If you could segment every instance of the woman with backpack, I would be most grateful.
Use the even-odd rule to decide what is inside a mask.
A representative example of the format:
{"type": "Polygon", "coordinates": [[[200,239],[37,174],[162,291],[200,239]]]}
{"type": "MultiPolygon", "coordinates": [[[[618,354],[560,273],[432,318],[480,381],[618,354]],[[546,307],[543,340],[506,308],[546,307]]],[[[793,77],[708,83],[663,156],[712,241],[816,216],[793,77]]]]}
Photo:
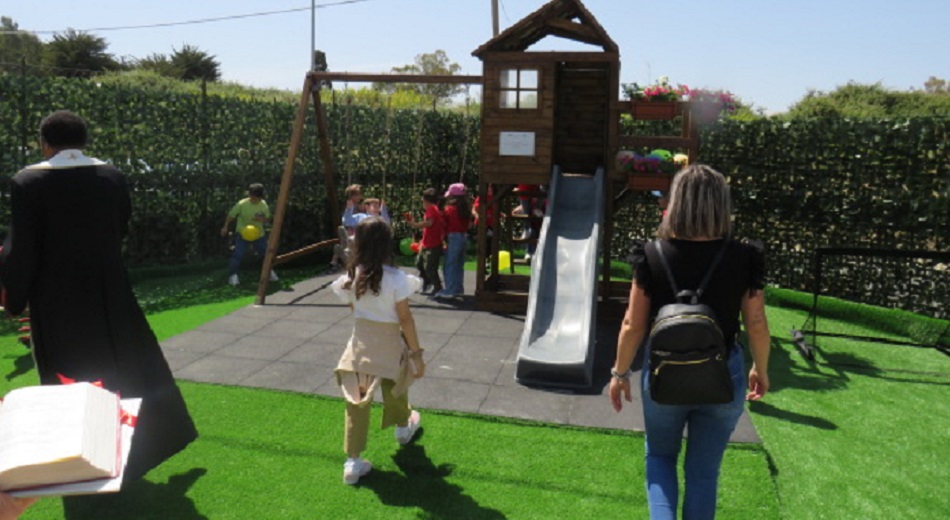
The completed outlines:
{"type": "Polygon", "coordinates": [[[622,410],[622,398],[631,402],[630,367],[642,342],[646,349],[640,384],[645,427],[646,485],[651,519],[676,519],[679,506],[677,463],[685,428],[689,428],[684,466],[685,487],[682,509],[683,519],[711,519],[715,516],[718,476],[726,445],[743,411],[745,400],[758,400],[769,390],[768,365],[770,338],[764,306],[764,254],[760,245],[731,239],[731,197],[724,176],[708,166],[696,164],[679,171],[672,182],[668,210],[658,230],[656,241],[635,248],[633,259],[635,277],[618,339],[617,353],[609,388],[609,397],[616,412],[622,410]],[[677,314],[677,323],[692,321],[695,326],[714,321],[714,334],[660,322],[656,315],[677,314]],[[751,371],[745,373],[742,346],[736,341],[741,318],[748,337],[752,361],[751,371]],[[658,345],[672,336],[680,338],[675,345],[658,345]],[[708,344],[712,335],[724,348],[708,344]],[[697,388],[697,381],[712,385],[709,389],[697,388]],[[683,302],[683,294],[694,296],[691,302],[683,302]],[[725,396],[714,397],[725,386],[725,396]]]}

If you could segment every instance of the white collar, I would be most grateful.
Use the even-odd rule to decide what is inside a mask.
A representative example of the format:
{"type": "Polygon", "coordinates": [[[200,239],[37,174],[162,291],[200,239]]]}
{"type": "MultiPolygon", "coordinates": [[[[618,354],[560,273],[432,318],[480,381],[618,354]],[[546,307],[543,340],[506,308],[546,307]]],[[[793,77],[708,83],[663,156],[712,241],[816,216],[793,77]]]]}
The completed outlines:
{"type": "Polygon", "coordinates": [[[28,166],[31,169],[65,169],[86,166],[102,165],[106,163],[98,159],[85,156],[81,150],[77,149],[64,149],[46,161],[28,166]]]}

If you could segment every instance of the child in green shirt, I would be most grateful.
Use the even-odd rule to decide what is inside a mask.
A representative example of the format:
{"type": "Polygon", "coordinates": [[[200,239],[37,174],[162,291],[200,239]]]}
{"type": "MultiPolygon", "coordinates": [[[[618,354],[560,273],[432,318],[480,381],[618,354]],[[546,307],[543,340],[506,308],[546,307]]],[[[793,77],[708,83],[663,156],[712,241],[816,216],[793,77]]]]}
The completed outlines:
{"type": "MultiPolygon", "coordinates": [[[[235,286],[239,284],[238,269],[248,246],[252,246],[261,258],[265,256],[267,244],[267,237],[264,227],[270,221],[271,215],[268,205],[263,199],[264,193],[264,186],[259,183],[254,183],[249,186],[248,197],[237,202],[228,213],[224,225],[221,229],[221,236],[227,236],[229,227],[232,222],[236,221],[234,250],[229,261],[229,284],[235,286]]],[[[270,275],[270,281],[275,281],[279,279],[272,269],[270,275]]]]}

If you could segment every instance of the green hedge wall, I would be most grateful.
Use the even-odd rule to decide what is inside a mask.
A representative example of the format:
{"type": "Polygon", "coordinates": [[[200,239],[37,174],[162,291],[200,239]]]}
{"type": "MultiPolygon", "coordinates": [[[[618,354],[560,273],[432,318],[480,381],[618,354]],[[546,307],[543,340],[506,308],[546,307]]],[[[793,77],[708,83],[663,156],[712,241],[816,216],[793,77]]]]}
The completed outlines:
{"type": "MultiPolygon", "coordinates": [[[[728,123],[704,133],[700,157],[729,176],[734,190],[737,235],[761,238],[768,244],[771,281],[786,288],[811,289],[812,251],[819,246],[913,249],[950,252],[950,118],[904,118],[900,119],[825,119],[728,123]]],[[[823,290],[842,298],[891,306],[912,301],[913,309],[937,317],[950,317],[950,268],[937,262],[885,261],[862,258],[840,258],[825,268],[823,290]]]]}
{"type": "MultiPolygon", "coordinates": [[[[699,160],[728,175],[733,191],[736,236],[762,239],[768,250],[769,281],[777,286],[812,291],[813,250],[820,246],[950,251],[950,118],[904,118],[900,119],[837,119],[729,121],[707,128],[702,134],[699,160]]],[[[901,306],[936,317],[950,317],[950,266],[932,261],[884,260],[846,257],[827,260],[824,270],[822,292],[839,297],[891,307],[901,306]]],[[[618,241],[621,250],[635,239],[652,236],[658,222],[655,199],[641,195],[632,208],[626,207],[618,215],[618,241]]],[[[627,124],[625,132],[664,133],[664,128],[637,128],[627,124]]]]}
{"type": "MultiPolygon", "coordinates": [[[[946,117],[878,120],[860,119],[726,121],[703,131],[700,159],[728,175],[734,190],[736,234],[763,240],[768,250],[770,283],[789,288],[810,291],[812,251],[822,245],[950,251],[950,121],[946,117]]],[[[251,182],[263,182],[269,189],[268,200],[273,204],[284,166],[296,106],[285,103],[144,91],[124,86],[100,86],[85,80],[0,75],[0,234],[9,220],[8,183],[11,175],[25,165],[39,161],[35,133],[42,115],[64,107],[84,115],[93,127],[90,154],[114,163],[129,175],[135,210],[126,254],[130,265],[176,263],[226,255],[226,243],[217,235],[226,212],[251,182]]],[[[385,197],[394,214],[420,209],[419,192],[429,186],[441,188],[460,180],[474,187],[478,169],[478,116],[426,110],[400,110],[340,103],[327,105],[339,193],[350,183],[362,183],[367,195],[385,197]]],[[[890,264],[859,259],[845,259],[829,267],[825,293],[880,305],[899,306],[938,317],[948,317],[950,270],[943,264],[907,261],[890,264]]],[[[336,235],[328,225],[327,193],[312,120],[308,121],[297,166],[280,248],[286,252],[336,235]]],[[[636,192],[615,214],[615,251],[627,251],[634,240],[652,237],[660,218],[654,197],[636,192]]],[[[655,123],[649,128],[624,123],[626,133],[673,133],[676,124],[655,123]]],[[[409,232],[400,222],[395,229],[401,237],[409,232]]]]}
{"type": "MultiPolygon", "coordinates": [[[[249,182],[263,182],[268,189],[268,202],[275,202],[287,154],[296,105],[202,95],[159,93],[122,86],[100,86],[85,80],[8,76],[0,76],[0,167],[4,173],[0,185],[0,197],[7,197],[9,177],[22,167],[40,160],[36,139],[39,120],[53,110],[67,108],[83,115],[90,123],[92,134],[89,154],[118,165],[128,176],[133,193],[134,215],[126,248],[129,265],[182,262],[226,254],[226,242],[217,235],[227,210],[243,196],[249,182]]],[[[395,213],[419,208],[418,193],[427,186],[443,187],[452,182],[475,183],[478,164],[478,118],[446,112],[403,110],[340,104],[327,107],[340,197],[347,183],[364,183],[367,195],[384,196],[395,213]]],[[[280,249],[287,251],[336,236],[335,229],[329,229],[326,188],[311,109],[297,163],[280,249]]],[[[9,222],[9,204],[0,205],[0,230],[9,222]]]]}

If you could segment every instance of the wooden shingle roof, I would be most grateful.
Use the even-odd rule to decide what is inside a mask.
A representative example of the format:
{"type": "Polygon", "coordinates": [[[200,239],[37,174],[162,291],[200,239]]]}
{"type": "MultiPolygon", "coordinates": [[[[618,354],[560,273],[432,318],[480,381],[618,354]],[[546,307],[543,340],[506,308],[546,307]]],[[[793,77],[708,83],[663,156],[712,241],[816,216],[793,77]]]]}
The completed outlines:
{"type": "Polygon", "coordinates": [[[547,36],[556,36],[600,47],[606,52],[618,52],[618,47],[580,0],[553,0],[527,16],[478,48],[472,54],[477,57],[490,52],[524,52],[531,46],[547,36]]]}

